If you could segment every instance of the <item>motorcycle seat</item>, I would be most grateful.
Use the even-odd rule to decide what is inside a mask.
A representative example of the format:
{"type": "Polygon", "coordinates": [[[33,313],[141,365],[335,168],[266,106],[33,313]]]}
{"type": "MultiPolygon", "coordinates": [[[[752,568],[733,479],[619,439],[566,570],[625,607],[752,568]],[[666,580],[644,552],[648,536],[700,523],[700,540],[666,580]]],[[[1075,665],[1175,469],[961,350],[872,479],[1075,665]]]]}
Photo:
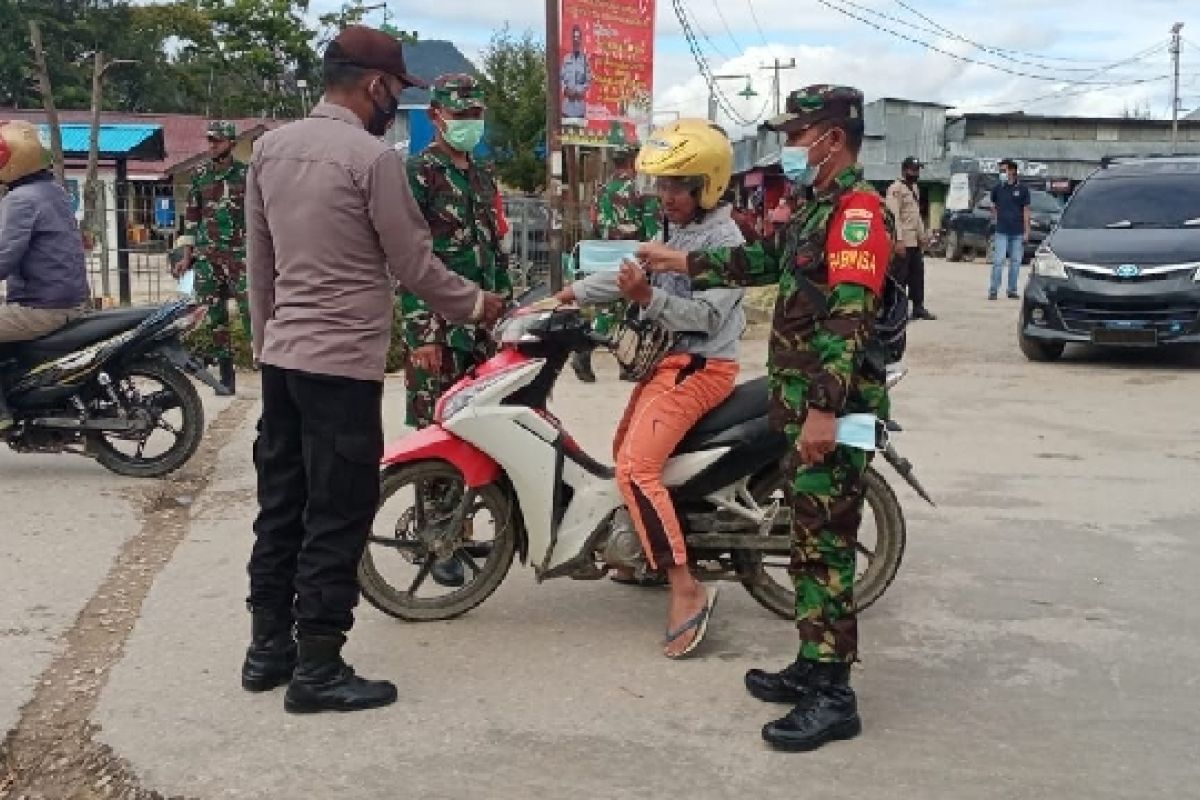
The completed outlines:
{"type": "Polygon", "coordinates": [[[702,418],[691,430],[676,449],[676,453],[684,453],[702,449],[701,445],[717,435],[750,420],[766,417],[768,408],[768,386],[766,377],[761,377],[738,385],[726,400],[702,418]]]}
{"type": "Polygon", "coordinates": [[[106,310],[87,314],[69,323],[65,326],[43,337],[20,344],[20,355],[27,360],[41,360],[66,354],[135,328],[158,310],[159,306],[143,306],[106,310]]]}

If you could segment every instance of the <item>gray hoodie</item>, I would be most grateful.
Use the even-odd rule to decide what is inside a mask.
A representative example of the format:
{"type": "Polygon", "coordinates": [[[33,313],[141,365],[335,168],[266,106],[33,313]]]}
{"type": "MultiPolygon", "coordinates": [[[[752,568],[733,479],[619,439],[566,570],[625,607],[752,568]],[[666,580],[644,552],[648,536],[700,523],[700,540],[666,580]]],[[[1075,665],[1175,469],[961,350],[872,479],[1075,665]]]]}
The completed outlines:
{"type": "Polygon", "coordinates": [[[0,280],[7,280],[7,302],[33,308],[60,310],[76,308],[87,301],[89,294],[81,235],[66,193],[49,172],[40,172],[13,183],[0,204],[0,280]]]}
{"type": "MultiPolygon", "coordinates": [[[[734,360],[738,359],[738,343],[747,323],[742,303],[745,290],[738,288],[718,288],[692,292],[690,278],[677,274],[657,273],[651,276],[652,300],[641,312],[644,318],[657,321],[669,330],[682,335],[672,352],[682,352],[713,359],[734,360]]],[[[672,248],[687,251],[739,246],[745,242],[728,205],[721,205],[698,221],[684,226],[669,226],[667,244],[672,248]]],[[[600,272],[574,283],[571,288],[580,305],[602,305],[621,298],[617,283],[618,272],[600,272]]]]}

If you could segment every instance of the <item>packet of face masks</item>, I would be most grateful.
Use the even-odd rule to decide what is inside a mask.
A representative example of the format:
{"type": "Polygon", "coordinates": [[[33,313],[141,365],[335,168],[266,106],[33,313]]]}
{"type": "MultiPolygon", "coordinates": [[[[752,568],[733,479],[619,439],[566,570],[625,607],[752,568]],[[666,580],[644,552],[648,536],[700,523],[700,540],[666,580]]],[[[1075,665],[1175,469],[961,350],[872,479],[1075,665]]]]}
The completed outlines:
{"type": "Polygon", "coordinates": [[[194,295],[195,281],[195,274],[194,270],[189,270],[180,277],[178,283],[177,290],[180,294],[190,296],[194,295]]]}
{"type": "Polygon", "coordinates": [[[850,414],[837,419],[836,443],[866,451],[874,451],[878,450],[877,416],[870,414],[850,414]]]}

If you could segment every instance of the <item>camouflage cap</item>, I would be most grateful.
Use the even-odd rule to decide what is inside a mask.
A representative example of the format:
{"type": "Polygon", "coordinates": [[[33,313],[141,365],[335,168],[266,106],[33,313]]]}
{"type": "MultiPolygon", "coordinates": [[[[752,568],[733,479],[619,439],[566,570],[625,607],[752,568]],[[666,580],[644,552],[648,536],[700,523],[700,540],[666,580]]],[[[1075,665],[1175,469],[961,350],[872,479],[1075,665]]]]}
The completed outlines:
{"type": "Polygon", "coordinates": [[[453,112],[460,112],[476,109],[486,109],[483,88],[475,78],[466,74],[451,74],[439,76],[431,85],[431,105],[453,112]]]}
{"type": "Polygon", "coordinates": [[[216,120],[209,123],[206,130],[206,138],[210,139],[235,140],[237,136],[236,126],[232,122],[226,121],[216,120]]]}
{"type": "Polygon", "coordinates": [[[863,120],[863,94],[853,87],[820,84],[811,86],[789,93],[785,112],[767,121],[764,126],[770,130],[786,133],[796,133],[822,121],[863,120]]]}

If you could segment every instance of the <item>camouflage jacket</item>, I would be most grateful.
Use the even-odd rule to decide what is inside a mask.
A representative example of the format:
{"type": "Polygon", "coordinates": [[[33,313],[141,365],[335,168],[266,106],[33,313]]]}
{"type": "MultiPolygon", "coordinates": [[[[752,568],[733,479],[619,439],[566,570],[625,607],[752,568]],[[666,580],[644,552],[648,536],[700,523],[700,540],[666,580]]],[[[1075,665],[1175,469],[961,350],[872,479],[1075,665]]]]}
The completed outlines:
{"type": "Polygon", "coordinates": [[[815,195],[799,208],[773,242],[693,253],[687,259],[696,289],[717,285],[766,285],[778,282],[778,297],[773,318],[769,354],[772,422],[792,436],[797,436],[808,407],[841,413],[862,412],[888,414],[886,387],[862,374],[863,351],[872,328],[893,247],[894,224],[890,213],[871,185],[863,181],[861,167],[854,166],[839,173],[831,190],[815,195]],[[815,305],[818,296],[824,299],[824,309],[815,305]],[[810,282],[807,290],[800,279],[810,282]]]}
{"type": "MultiPolygon", "coordinates": [[[[483,289],[510,296],[512,291],[507,258],[501,251],[496,204],[497,187],[493,179],[473,162],[465,171],[455,166],[448,155],[435,145],[408,159],[407,172],[412,192],[431,230],[434,252],[451,270],[477,284],[483,289]]],[[[473,325],[452,325],[430,311],[421,299],[410,293],[402,293],[401,300],[405,345],[412,350],[427,344],[442,344],[463,352],[474,351],[485,344],[486,334],[473,325]]]]}
{"type": "Polygon", "coordinates": [[[184,231],[177,244],[194,246],[196,257],[205,258],[215,265],[230,267],[242,267],[245,260],[245,192],[247,165],[234,159],[228,168],[219,171],[212,162],[199,167],[193,174],[188,192],[184,220],[184,231]]]}
{"type": "Polygon", "coordinates": [[[616,177],[601,189],[594,202],[594,210],[599,238],[609,240],[626,240],[649,241],[660,231],[660,204],[657,197],[640,194],[632,178],[616,177]]]}

